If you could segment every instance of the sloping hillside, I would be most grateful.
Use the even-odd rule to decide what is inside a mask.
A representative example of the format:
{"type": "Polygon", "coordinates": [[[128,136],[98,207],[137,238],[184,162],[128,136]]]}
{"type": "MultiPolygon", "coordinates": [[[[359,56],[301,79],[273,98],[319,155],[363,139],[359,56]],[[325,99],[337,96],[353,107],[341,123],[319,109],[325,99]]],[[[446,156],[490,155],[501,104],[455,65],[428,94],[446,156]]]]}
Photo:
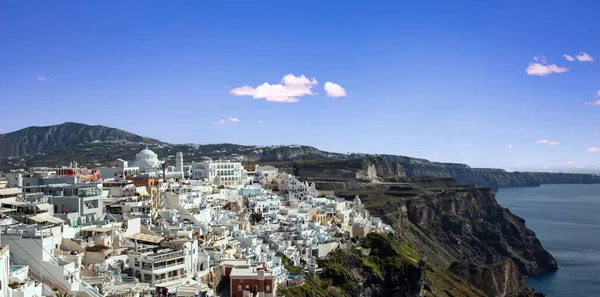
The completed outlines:
{"type": "Polygon", "coordinates": [[[32,154],[53,152],[97,141],[127,142],[134,143],[142,143],[155,144],[161,142],[155,139],[144,137],[118,129],[99,125],[94,126],[77,123],[68,122],[63,124],[41,127],[33,126],[9,133],[4,134],[0,134],[0,157],[32,155],[32,154]]]}

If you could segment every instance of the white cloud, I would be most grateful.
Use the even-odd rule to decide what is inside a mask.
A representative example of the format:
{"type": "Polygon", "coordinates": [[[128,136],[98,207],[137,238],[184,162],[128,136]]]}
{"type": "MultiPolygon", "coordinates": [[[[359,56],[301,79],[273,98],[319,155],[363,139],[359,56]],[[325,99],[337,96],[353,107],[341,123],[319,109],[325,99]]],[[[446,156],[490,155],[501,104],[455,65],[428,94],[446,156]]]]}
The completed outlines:
{"type": "Polygon", "coordinates": [[[548,170],[551,171],[552,167],[550,166],[544,166],[543,168],[544,170],[548,170]]]}
{"type": "Polygon", "coordinates": [[[308,79],[305,75],[297,76],[291,74],[282,77],[281,84],[270,84],[266,82],[260,85],[255,88],[248,85],[237,88],[231,90],[230,93],[237,96],[251,96],[255,99],[264,99],[271,102],[285,102],[287,103],[298,102],[300,97],[307,95],[314,95],[312,90],[318,83],[315,78],[308,79]]]}
{"type": "Polygon", "coordinates": [[[600,133],[596,131],[596,132],[591,133],[594,135],[598,135],[600,133]]]}
{"type": "Polygon", "coordinates": [[[549,146],[555,146],[561,144],[557,141],[553,141],[542,139],[544,140],[537,140],[536,143],[539,144],[545,144],[549,146]]]}
{"type": "Polygon", "coordinates": [[[241,121],[237,118],[235,117],[229,117],[229,121],[232,123],[236,123],[241,121]]]}
{"type": "MultiPolygon", "coordinates": [[[[597,100],[592,102],[585,102],[585,105],[590,105],[599,106],[600,104],[600,99],[597,100]]],[[[600,98],[600,90],[596,92],[595,98],[600,98]]]]}
{"type": "Polygon", "coordinates": [[[512,149],[515,147],[513,145],[509,144],[507,146],[508,149],[512,149]]]}
{"type": "Polygon", "coordinates": [[[555,64],[548,64],[548,63],[545,57],[541,56],[542,57],[534,57],[534,62],[530,62],[528,66],[525,71],[529,75],[545,76],[549,75],[553,73],[561,73],[565,72],[569,70],[568,68],[558,66],[555,64]]]}
{"type": "Polygon", "coordinates": [[[576,60],[575,59],[575,58],[570,55],[566,54],[563,55],[566,60],[571,62],[576,60]]]}
{"type": "Polygon", "coordinates": [[[324,85],[324,89],[326,92],[328,97],[332,97],[334,98],[347,96],[346,90],[338,84],[327,81],[324,85]]]}
{"type": "Polygon", "coordinates": [[[263,121],[262,120],[258,120],[257,123],[259,124],[263,124],[263,121]]]}
{"type": "Polygon", "coordinates": [[[215,125],[221,125],[229,123],[225,120],[223,119],[222,119],[217,122],[215,122],[215,125]]]}
{"type": "Polygon", "coordinates": [[[571,165],[576,163],[572,161],[569,161],[566,163],[571,165]]]}
{"type": "Polygon", "coordinates": [[[592,152],[596,153],[600,152],[600,148],[598,147],[589,147],[587,150],[587,152],[592,152]]]}
{"type": "Polygon", "coordinates": [[[594,61],[593,57],[592,57],[588,54],[584,52],[579,53],[581,54],[576,55],[577,60],[581,62],[590,62],[594,61]]]}
{"type": "Polygon", "coordinates": [[[42,82],[46,82],[51,81],[53,80],[47,78],[44,76],[38,76],[37,80],[42,82]]]}

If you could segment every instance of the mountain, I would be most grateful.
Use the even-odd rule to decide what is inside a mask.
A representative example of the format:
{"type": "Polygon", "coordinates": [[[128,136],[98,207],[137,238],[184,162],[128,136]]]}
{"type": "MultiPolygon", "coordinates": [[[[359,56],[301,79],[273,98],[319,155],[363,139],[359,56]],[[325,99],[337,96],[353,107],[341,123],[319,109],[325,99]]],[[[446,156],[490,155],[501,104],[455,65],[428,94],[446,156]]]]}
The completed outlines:
{"type": "Polygon", "coordinates": [[[321,180],[352,176],[359,178],[368,178],[374,174],[381,180],[388,180],[404,176],[450,177],[462,183],[495,189],[502,187],[533,186],[549,183],[600,183],[600,176],[588,174],[530,172],[508,172],[501,169],[473,168],[465,164],[434,162],[424,159],[395,155],[374,155],[354,153],[348,154],[323,151],[310,146],[299,145],[277,146],[252,146],[227,143],[217,144],[170,144],[117,129],[98,125],[94,126],[76,123],[64,123],[58,125],[42,127],[30,127],[6,134],[0,134],[0,170],[38,166],[60,166],[72,161],[88,166],[98,166],[118,158],[129,160],[133,159],[136,153],[147,145],[158,154],[161,159],[171,160],[177,152],[183,152],[186,162],[199,160],[203,157],[218,158],[222,156],[244,160],[251,163],[272,164],[301,177],[314,178],[321,180]],[[18,156],[17,160],[1,160],[13,156],[18,156]]]}
{"type": "Polygon", "coordinates": [[[64,149],[98,141],[105,142],[122,142],[155,144],[162,143],[155,139],[144,137],[118,129],[95,124],[95,126],[71,122],[67,122],[62,124],[42,127],[34,126],[29,127],[16,131],[4,134],[0,134],[0,157],[20,156],[29,155],[40,153],[49,153],[59,151],[64,149]]]}

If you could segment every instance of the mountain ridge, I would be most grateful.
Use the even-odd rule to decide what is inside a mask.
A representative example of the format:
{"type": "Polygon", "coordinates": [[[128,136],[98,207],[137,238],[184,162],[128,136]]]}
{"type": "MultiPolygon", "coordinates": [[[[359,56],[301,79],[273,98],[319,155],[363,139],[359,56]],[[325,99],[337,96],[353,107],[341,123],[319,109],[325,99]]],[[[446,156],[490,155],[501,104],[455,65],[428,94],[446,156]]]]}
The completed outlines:
{"type": "Polygon", "coordinates": [[[503,187],[534,186],[550,183],[600,183],[600,176],[586,173],[555,173],[518,171],[509,172],[502,169],[484,168],[473,168],[466,164],[437,162],[399,155],[383,154],[340,153],[324,151],[311,146],[303,145],[254,146],[228,143],[216,144],[172,144],[155,139],[141,136],[120,129],[97,125],[89,125],[71,122],[43,127],[33,126],[0,135],[0,158],[29,156],[26,161],[9,163],[0,161],[0,170],[19,168],[30,166],[61,166],[70,159],[89,166],[97,166],[106,162],[112,161],[116,158],[132,159],[139,150],[146,145],[157,150],[158,156],[171,156],[178,151],[183,151],[187,160],[198,160],[201,156],[216,157],[234,157],[250,163],[268,163],[279,166],[291,165],[296,169],[303,166],[302,161],[324,162],[334,160],[345,160],[379,158],[389,163],[378,161],[377,164],[388,168],[401,166],[407,176],[451,177],[462,183],[495,189],[503,187]]]}
{"type": "Polygon", "coordinates": [[[156,139],[140,136],[120,129],[99,125],[89,125],[72,122],[66,122],[61,124],[46,126],[32,126],[8,133],[0,134],[0,157],[21,156],[30,154],[45,153],[52,152],[86,143],[97,141],[124,141],[138,143],[142,143],[157,144],[162,142],[156,139]]]}

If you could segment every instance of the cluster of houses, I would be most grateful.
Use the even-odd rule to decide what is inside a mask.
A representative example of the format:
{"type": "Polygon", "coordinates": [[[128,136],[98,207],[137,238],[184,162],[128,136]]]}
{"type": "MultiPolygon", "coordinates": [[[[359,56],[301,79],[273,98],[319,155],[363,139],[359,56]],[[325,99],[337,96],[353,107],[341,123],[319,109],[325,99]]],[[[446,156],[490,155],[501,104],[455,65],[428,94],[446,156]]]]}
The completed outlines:
{"type": "Polygon", "coordinates": [[[277,287],[301,284],[303,274],[318,273],[317,260],[346,244],[348,238],[365,236],[368,232],[394,232],[377,217],[371,217],[358,196],[351,201],[320,193],[315,186],[270,166],[243,167],[241,162],[208,160],[183,164],[183,154],[177,154],[175,166],[162,166],[155,153],[146,148],[137,154],[135,161],[118,160],[106,167],[86,169],[74,162],[62,168],[33,168],[0,174],[0,297],[56,296],[62,293],[74,296],[227,296],[238,297],[255,296],[268,297],[277,296],[277,287]],[[289,273],[285,265],[295,266],[305,273],[289,273]]]}

